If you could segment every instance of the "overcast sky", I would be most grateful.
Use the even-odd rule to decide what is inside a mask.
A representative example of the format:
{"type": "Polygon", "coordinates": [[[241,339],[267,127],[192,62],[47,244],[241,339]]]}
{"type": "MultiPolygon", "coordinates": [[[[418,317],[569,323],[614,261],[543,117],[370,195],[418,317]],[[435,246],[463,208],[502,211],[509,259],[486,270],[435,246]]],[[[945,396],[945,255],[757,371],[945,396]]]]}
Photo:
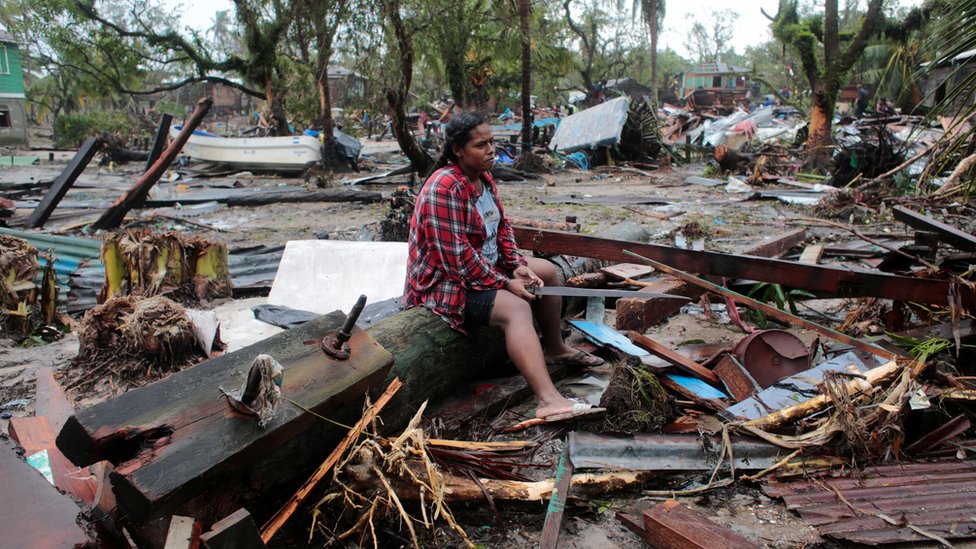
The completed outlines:
{"type": "MultiPolygon", "coordinates": [[[[687,0],[679,1],[671,0],[666,3],[666,14],[664,22],[664,31],[659,42],[659,49],[671,48],[687,58],[688,53],[684,45],[686,33],[695,19],[689,20],[688,15],[708,23],[707,14],[711,11],[730,9],[739,14],[735,24],[735,33],[731,43],[738,53],[743,53],[746,47],[763,43],[770,38],[769,21],[761,14],[760,9],[765,9],[767,13],[774,14],[778,4],[778,0],[687,0]]],[[[211,26],[216,11],[234,9],[231,0],[188,1],[184,0],[163,0],[166,5],[174,7],[181,6],[183,16],[181,21],[183,25],[205,30],[211,26]]],[[[922,0],[888,0],[888,5],[897,2],[904,6],[911,6],[920,4],[922,0]]],[[[628,10],[632,2],[627,1],[625,4],[628,10]]]]}

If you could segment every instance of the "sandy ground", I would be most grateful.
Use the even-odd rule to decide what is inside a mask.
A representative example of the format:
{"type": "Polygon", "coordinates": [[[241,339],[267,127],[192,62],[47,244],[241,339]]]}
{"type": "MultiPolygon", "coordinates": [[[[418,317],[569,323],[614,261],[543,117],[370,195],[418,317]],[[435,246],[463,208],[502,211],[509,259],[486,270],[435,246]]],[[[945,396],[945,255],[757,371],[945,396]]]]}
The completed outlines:
{"type": "MultiPolygon", "coordinates": [[[[797,219],[812,215],[809,208],[772,201],[744,200],[749,195],[725,193],[724,188],[685,184],[688,175],[701,175],[702,165],[696,164],[646,176],[630,173],[563,170],[539,180],[501,184],[500,196],[510,216],[559,222],[573,215],[588,235],[625,220],[641,224],[650,232],[652,242],[673,245],[679,228],[693,221],[705,226],[710,234],[703,240],[705,249],[727,251],[758,242],[762,238],[801,226],[797,219]],[[571,195],[579,197],[655,197],[676,202],[668,205],[544,204],[539,199],[571,195]],[[667,220],[649,218],[639,212],[659,214],[676,211],[686,213],[667,220]]],[[[155,219],[154,228],[183,230],[235,245],[275,244],[294,239],[314,239],[325,234],[334,239],[352,239],[385,217],[386,203],[368,205],[319,203],[315,204],[278,204],[249,208],[220,207],[192,215],[193,226],[185,225],[171,217],[155,219]]],[[[808,547],[824,542],[814,531],[749,485],[682,500],[712,519],[766,547],[808,547]]],[[[0,406],[16,403],[7,410],[16,416],[33,413],[33,369],[41,365],[61,369],[77,354],[77,337],[70,333],[65,339],[47,345],[24,347],[8,339],[0,339],[0,406]]],[[[560,548],[643,547],[643,542],[614,519],[614,512],[641,501],[639,492],[604,501],[573,502],[564,520],[560,548]]],[[[485,519],[485,507],[476,507],[460,514],[476,541],[490,547],[528,547],[537,545],[545,508],[503,509],[503,529],[485,519]]],[[[721,314],[707,321],[695,305],[649,333],[670,346],[694,339],[714,343],[733,343],[744,335],[721,314]]],[[[80,181],[85,184],[71,191],[65,200],[111,201],[138,177],[135,167],[95,168],[93,164],[80,181]]],[[[191,192],[203,185],[230,185],[251,188],[275,188],[284,185],[303,185],[302,180],[240,174],[218,179],[185,178],[159,184],[165,193],[191,192]]],[[[31,181],[50,177],[61,170],[70,154],[56,154],[52,163],[43,152],[41,164],[29,168],[0,168],[0,182],[31,181]]],[[[377,171],[386,171],[402,162],[391,142],[371,144],[366,148],[377,171]]],[[[72,210],[77,214],[52,220],[49,229],[62,230],[98,216],[99,210],[72,210]]],[[[810,228],[807,241],[831,242],[849,238],[829,230],[810,228]]],[[[173,208],[138,212],[129,219],[147,219],[153,215],[174,214],[173,208]]],[[[835,301],[814,306],[835,317],[842,316],[835,301]]],[[[70,395],[79,407],[87,405],[99,395],[70,395]]],[[[362,186],[389,194],[394,184],[362,186]]],[[[568,391],[577,390],[579,378],[564,381],[568,391]]],[[[799,333],[804,340],[812,339],[811,334],[799,333]]],[[[342,174],[349,179],[365,174],[342,174]]],[[[7,421],[0,421],[0,429],[6,430],[7,421]]]]}

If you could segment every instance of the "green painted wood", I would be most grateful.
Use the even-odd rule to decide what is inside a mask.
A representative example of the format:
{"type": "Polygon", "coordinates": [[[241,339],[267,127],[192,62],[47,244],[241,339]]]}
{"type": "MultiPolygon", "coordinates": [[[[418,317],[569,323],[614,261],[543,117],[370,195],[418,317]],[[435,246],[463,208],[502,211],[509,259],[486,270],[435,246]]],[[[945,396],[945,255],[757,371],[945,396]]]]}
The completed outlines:
{"type": "MultiPolygon", "coordinates": [[[[23,96],[25,92],[23,80],[23,75],[21,55],[20,51],[16,44],[8,43],[0,43],[0,94],[19,94],[23,96]]],[[[0,98],[1,104],[4,98],[0,98]]]]}

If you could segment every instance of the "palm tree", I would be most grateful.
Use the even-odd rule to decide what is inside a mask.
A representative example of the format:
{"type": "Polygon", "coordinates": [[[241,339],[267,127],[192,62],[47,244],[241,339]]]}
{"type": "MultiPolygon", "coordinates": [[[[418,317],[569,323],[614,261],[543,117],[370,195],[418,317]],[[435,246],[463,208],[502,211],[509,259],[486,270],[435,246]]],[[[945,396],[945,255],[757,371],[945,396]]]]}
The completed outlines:
{"type": "Polygon", "coordinates": [[[532,131],[533,127],[531,104],[531,47],[530,32],[531,10],[531,0],[519,0],[519,22],[521,42],[521,82],[522,86],[521,93],[522,119],[522,154],[527,154],[531,152],[532,131]]]}
{"type": "Polygon", "coordinates": [[[665,0],[639,0],[644,21],[649,30],[651,63],[651,83],[650,81],[651,95],[657,101],[657,60],[657,46],[660,28],[664,21],[666,7],[665,0]]]}

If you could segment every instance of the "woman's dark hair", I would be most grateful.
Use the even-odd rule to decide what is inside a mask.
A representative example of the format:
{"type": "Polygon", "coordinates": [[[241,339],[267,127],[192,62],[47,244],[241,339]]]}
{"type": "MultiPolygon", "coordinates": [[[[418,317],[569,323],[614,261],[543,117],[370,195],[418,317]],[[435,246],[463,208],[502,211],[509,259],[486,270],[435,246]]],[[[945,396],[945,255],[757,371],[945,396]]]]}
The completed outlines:
{"type": "Polygon", "coordinates": [[[431,171],[432,172],[445,166],[450,162],[456,162],[457,158],[454,149],[455,147],[462,148],[470,141],[472,130],[481,125],[486,123],[485,119],[480,113],[468,111],[460,114],[451,118],[445,130],[445,141],[442,153],[431,171]]]}

